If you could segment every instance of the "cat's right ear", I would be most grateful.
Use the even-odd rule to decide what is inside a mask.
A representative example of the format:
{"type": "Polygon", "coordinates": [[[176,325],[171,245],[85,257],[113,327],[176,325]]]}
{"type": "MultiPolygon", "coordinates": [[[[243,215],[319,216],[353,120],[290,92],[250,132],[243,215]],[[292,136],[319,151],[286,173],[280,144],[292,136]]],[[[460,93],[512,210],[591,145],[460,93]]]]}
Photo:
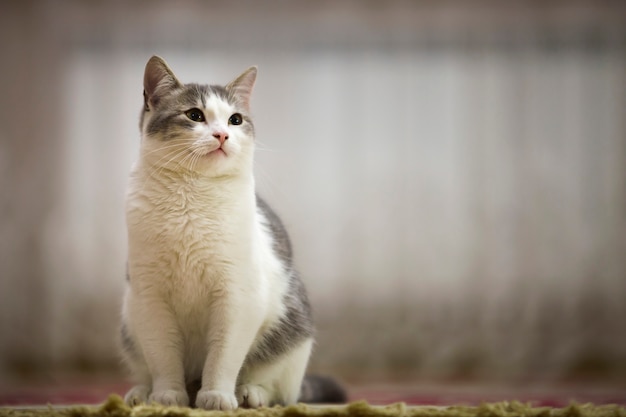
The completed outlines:
{"type": "Polygon", "coordinates": [[[157,56],[152,56],[149,60],[146,65],[144,76],[144,102],[146,111],[157,105],[161,98],[171,90],[183,86],[163,59],[157,56]]]}

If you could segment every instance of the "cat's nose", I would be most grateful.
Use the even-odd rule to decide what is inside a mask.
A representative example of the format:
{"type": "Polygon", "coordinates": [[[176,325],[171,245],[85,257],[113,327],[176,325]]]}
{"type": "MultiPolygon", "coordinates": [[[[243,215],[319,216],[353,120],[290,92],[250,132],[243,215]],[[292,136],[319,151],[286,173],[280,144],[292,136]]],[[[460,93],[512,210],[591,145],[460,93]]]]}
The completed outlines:
{"type": "Polygon", "coordinates": [[[227,133],[225,132],[223,132],[219,131],[221,132],[216,132],[212,134],[213,137],[219,140],[220,144],[223,144],[229,137],[227,133]]]}

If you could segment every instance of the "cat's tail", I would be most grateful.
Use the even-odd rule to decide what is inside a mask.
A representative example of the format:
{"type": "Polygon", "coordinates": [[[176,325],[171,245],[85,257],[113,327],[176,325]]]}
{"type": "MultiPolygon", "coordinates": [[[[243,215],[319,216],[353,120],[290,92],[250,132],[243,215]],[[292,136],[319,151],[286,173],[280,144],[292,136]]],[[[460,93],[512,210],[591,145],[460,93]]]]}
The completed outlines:
{"type": "Polygon", "coordinates": [[[347,402],[347,394],[345,390],[338,381],[333,378],[327,376],[313,375],[306,375],[302,383],[300,393],[299,402],[312,403],[343,403],[347,402]]]}

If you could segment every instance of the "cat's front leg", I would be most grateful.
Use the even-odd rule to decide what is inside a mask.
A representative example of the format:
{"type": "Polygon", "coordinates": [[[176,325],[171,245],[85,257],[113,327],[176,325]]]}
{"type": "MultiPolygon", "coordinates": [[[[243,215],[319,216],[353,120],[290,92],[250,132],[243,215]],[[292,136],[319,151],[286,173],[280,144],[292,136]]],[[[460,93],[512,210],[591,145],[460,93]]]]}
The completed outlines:
{"type": "Polygon", "coordinates": [[[189,398],[185,388],[182,353],[183,343],[179,328],[171,310],[165,302],[157,297],[144,293],[141,297],[137,297],[129,303],[129,316],[132,321],[132,326],[137,336],[148,369],[152,380],[152,391],[148,398],[148,402],[155,402],[166,405],[189,406],[189,398]]]}
{"type": "Polygon", "coordinates": [[[238,376],[246,356],[262,322],[262,313],[258,297],[251,291],[230,296],[219,305],[218,311],[214,311],[216,320],[212,320],[208,343],[208,353],[203,370],[202,379],[202,387],[196,398],[196,406],[203,409],[230,410],[237,408],[238,404],[235,392],[238,376]]]}
{"type": "Polygon", "coordinates": [[[138,384],[129,389],[125,396],[125,400],[126,404],[132,407],[140,404],[147,403],[152,390],[151,376],[144,359],[143,355],[137,351],[134,341],[127,344],[131,347],[125,351],[127,362],[131,370],[132,375],[138,384]]]}

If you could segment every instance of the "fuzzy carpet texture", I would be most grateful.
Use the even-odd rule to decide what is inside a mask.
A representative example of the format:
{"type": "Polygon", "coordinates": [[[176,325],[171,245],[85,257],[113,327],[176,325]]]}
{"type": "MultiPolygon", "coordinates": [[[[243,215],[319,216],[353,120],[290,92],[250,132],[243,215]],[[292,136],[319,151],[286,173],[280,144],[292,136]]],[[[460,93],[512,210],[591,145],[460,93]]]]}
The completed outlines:
{"type": "Polygon", "coordinates": [[[302,404],[286,407],[278,407],[255,409],[240,409],[230,412],[210,411],[194,409],[153,405],[139,406],[131,409],[125,405],[121,397],[117,395],[111,395],[105,403],[99,406],[79,406],[59,408],[0,408],[0,416],[17,417],[128,417],[290,417],[460,417],[626,417],[626,407],[616,405],[572,404],[565,408],[535,407],[517,402],[484,403],[479,406],[452,406],[448,407],[408,406],[404,403],[398,403],[386,406],[372,406],[363,401],[355,402],[341,406],[315,407],[302,404]]]}

